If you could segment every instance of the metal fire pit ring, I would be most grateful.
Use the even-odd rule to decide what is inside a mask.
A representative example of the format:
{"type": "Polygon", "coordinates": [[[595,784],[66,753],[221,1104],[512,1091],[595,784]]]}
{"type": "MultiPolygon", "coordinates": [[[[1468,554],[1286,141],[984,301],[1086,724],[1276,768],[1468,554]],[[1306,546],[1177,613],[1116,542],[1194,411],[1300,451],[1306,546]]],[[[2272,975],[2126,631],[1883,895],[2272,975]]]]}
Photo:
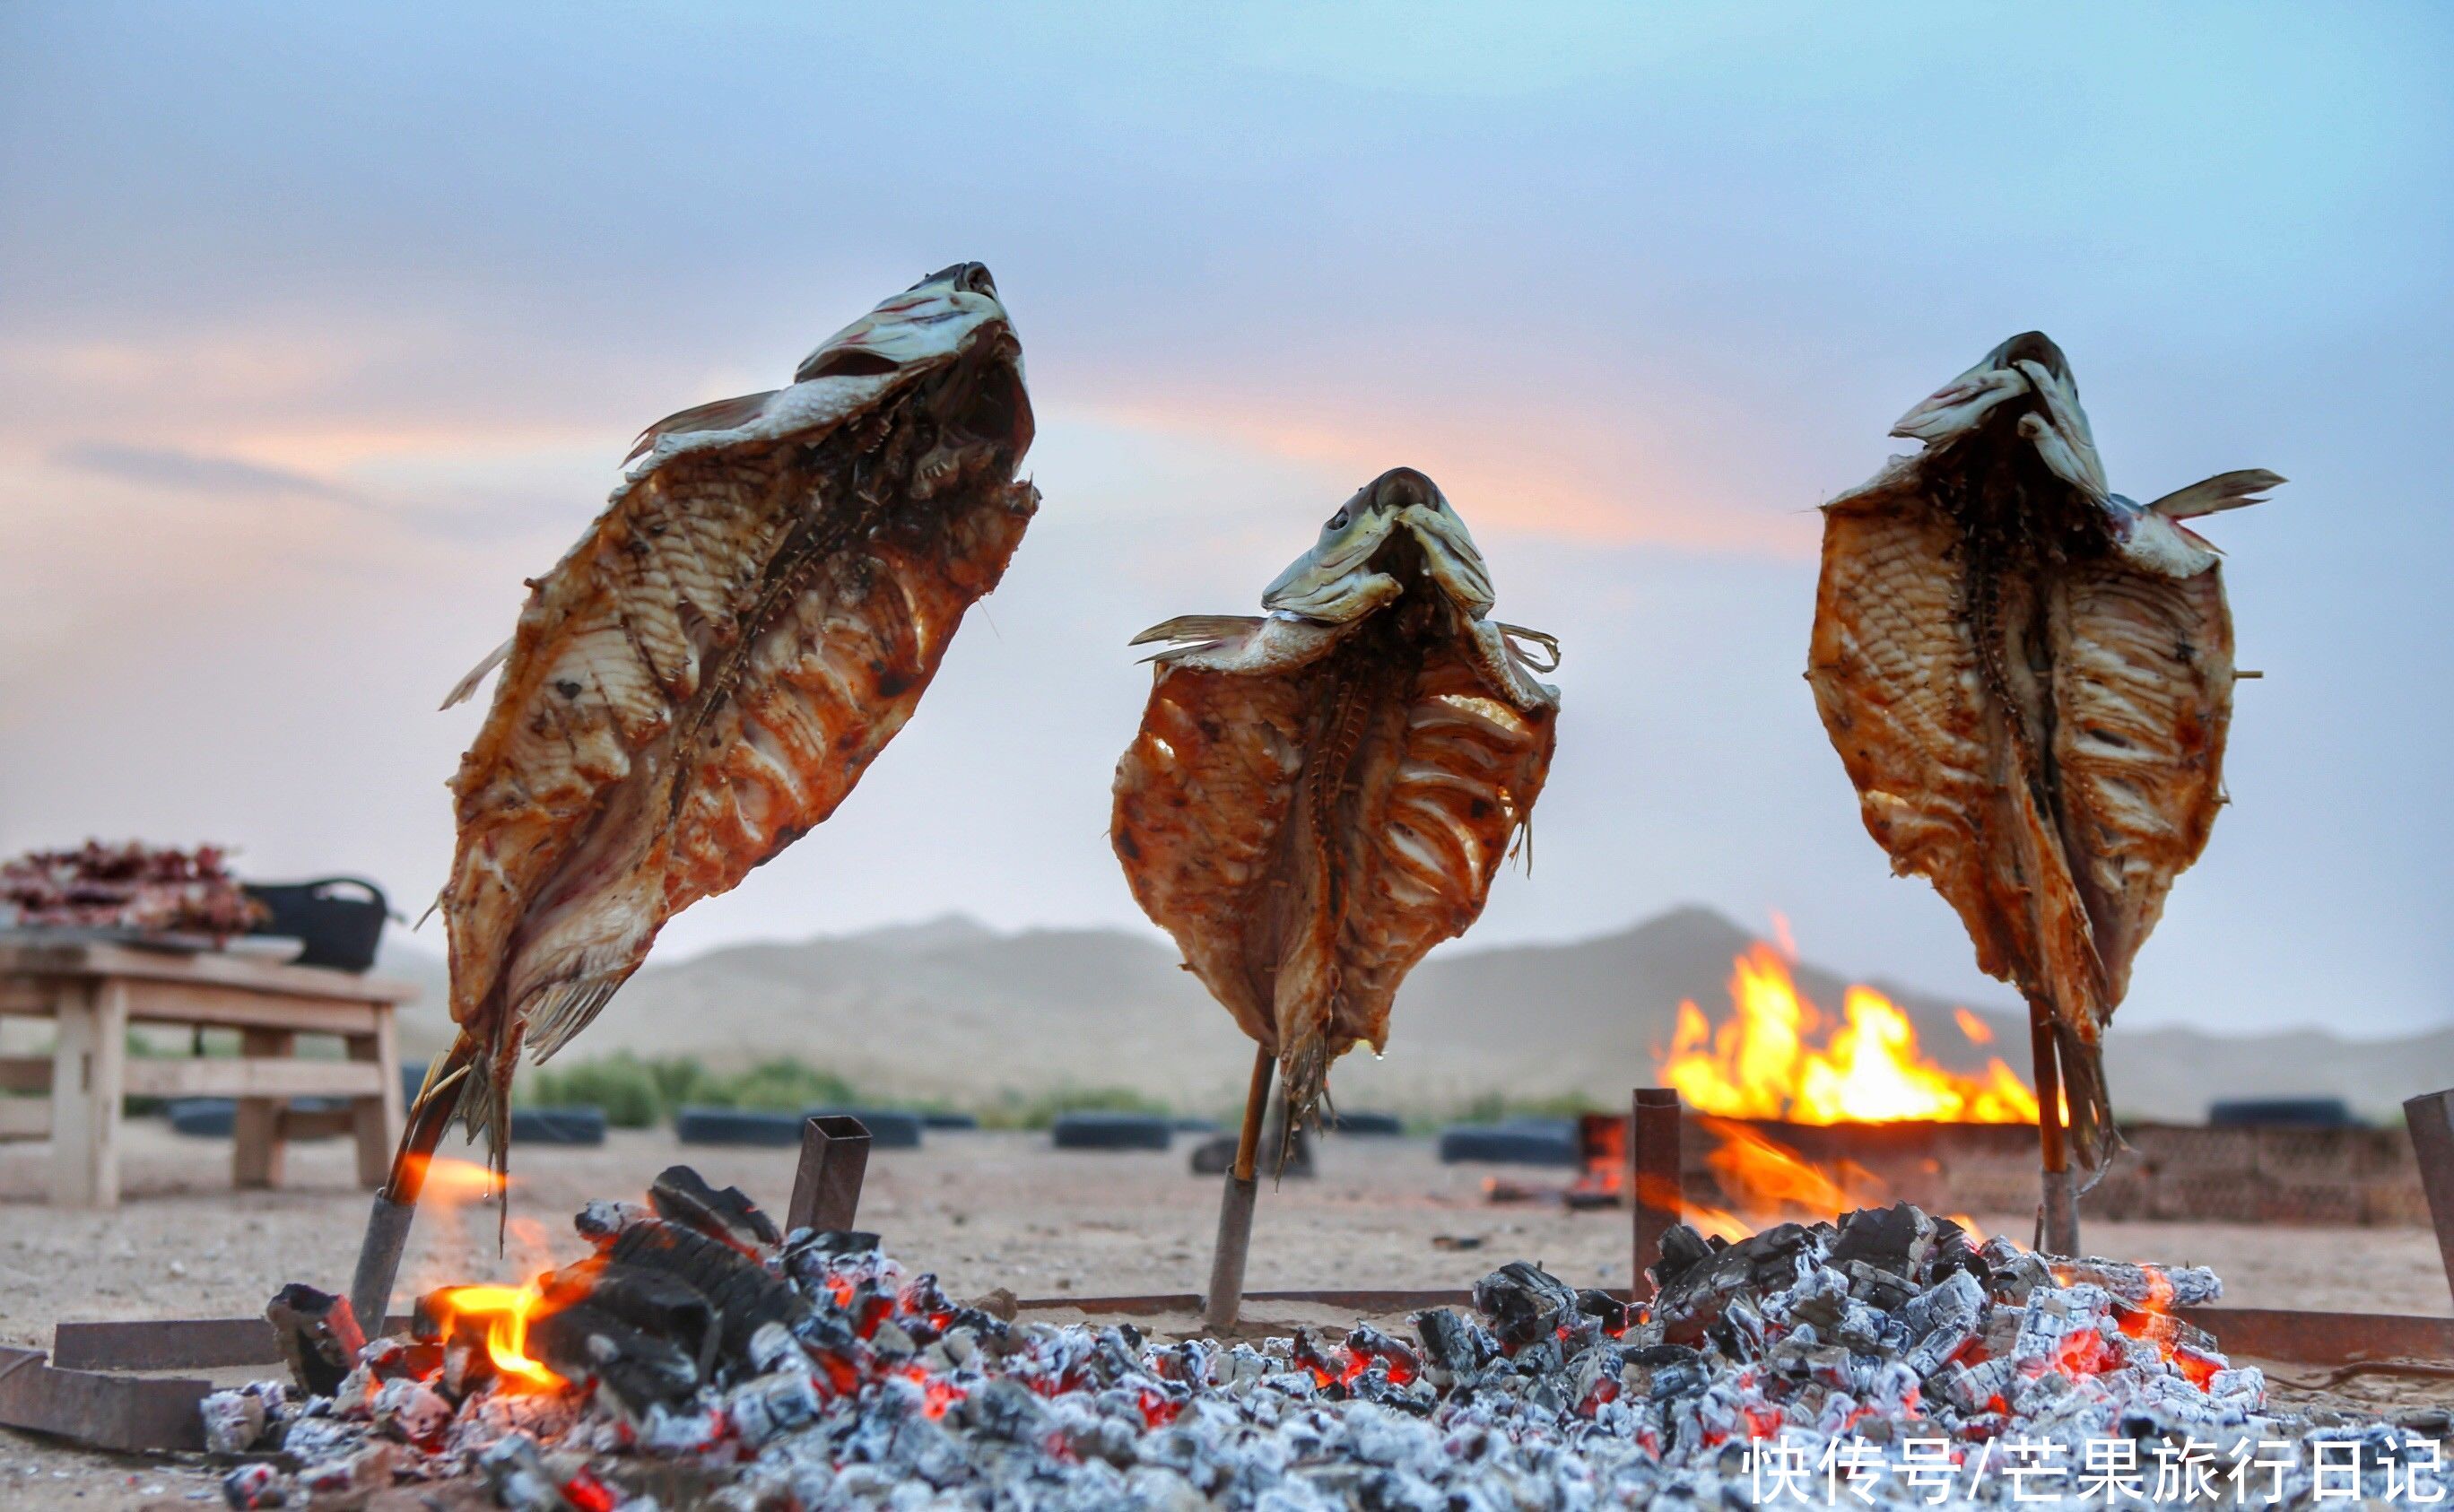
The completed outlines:
{"type": "MultiPolygon", "coordinates": [[[[215,1386],[203,1380],[143,1374],[147,1372],[273,1364],[282,1359],[274,1328],[262,1318],[60,1323],[49,1361],[41,1351],[0,1347],[0,1424],[131,1453],[196,1451],[204,1447],[197,1402],[215,1386]]],[[[2338,1366],[2374,1361],[2420,1359],[2454,1362],[2454,1318],[2225,1307],[2183,1307],[2175,1315],[2213,1335],[2225,1354],[2301,1365],[2338,1366]]],[[[1465,1290],[1322,1289],[1245,1293],[1246,1302],[1311,1304],[1369,1315],[1470,1304],[1465,1290]]],[[[1199,1314],[1203,1299],[1195,1292],[1102,1297],[1047,1297],[1017,1301],[1019,1312],[1074,1310],[1095,1315],[1199,1314]]],[[[407,1329],[406,1316],[387,1320],[388,1333],[407,1329]]]]}

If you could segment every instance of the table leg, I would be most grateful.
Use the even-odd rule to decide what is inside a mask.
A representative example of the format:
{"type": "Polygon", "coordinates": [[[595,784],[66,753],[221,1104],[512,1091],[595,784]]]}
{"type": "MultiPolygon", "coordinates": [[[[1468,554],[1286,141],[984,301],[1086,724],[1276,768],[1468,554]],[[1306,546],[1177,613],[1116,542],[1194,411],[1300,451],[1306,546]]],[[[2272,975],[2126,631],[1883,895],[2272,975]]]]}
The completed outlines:
{"type": "Polygon", "coordinates": [[[51,1096],[52,1124],[52,1200],[61,1206],[115,1208],[120,1195],[118,1131],[124,1099],[128,996],[125,984],[106,979],[93,984],[62,986],[56,1005],[56,1034],[51,1096]]]}
{"type": "Polygon", "coordinates": [[[370,1189],[381,1186],[388,1176],[391,1159],[404,1124],[403,1089],[392,1011],[388,1005],[378,1011],[378,1030],[373,1035],[350,1037],[346,1042],[348,1058],[353,1060],[376,1064],[382,1083],[379,1096],[361,1098],[352,1103],[352,1123],[359,1182],[370,1189]]]}
{"type": "MultiPolygon", "coordinates": [[[[242,1097],[237,1099],[233,1132],[233,1184],[242,1188],[276,1186],[282,1181],[286,1149],[285,1132],[281,1126],[286,1099],[242,1097]]],[[[250,1028],[240,1031],[244,1057],[289,1057],[294,1052],[295,1031],[250,1028]]]]}

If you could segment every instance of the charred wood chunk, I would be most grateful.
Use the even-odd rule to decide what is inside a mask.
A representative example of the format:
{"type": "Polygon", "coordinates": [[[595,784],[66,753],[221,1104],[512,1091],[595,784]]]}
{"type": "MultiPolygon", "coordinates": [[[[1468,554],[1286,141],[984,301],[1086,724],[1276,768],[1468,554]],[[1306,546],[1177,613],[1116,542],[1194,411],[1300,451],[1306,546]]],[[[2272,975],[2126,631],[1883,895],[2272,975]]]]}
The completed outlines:
{"type": "Polygon", "coordinates": [[[1527,1261],[1513,1261],[1477,1281],[1472,1294],[1475,1307],[1487,1318],[1504,1352],[1512,1355],[1549,1336],[1578,1312],[1578,1293],[1563,1281],[1527,1261]]]}
{"type": "Polygon", "coordinates": [[[1904,1200],[1887,1208],[1857,1210],[1842,1217],[1831,1252],[1831,1263],[1846,1271],[1852,1262],[1861,1262],[1906,1280],[1919,1275],[1939,1240],[1935,1220],[1904,1200]]]}
{"type": "Polygon", "coordinates": [[[779,1246],[783,1239],[774,1223],[738,1187],[714,1189],[695,1170],[686,1165],[674,1165],[660,1173],[650,1188],[649,1201],[658,1215],[749,1254],[762,1254],[779,1246]]]}
{"type": "Polygon", "coordinates": [[[1428,1363],[1458,1378],[1469,1377],[1500,1356],[1499,1342],[1478,1322],[1447,1308],[1427,1310],[1414,1316],[1414,1325],[1428,1363]]]}
{"type": "Polygon", "coordinates": [[[814,1316],[811,1306],[792,1286],[730,1245],[667,1221],[639,1224],[623,1233],[605,1253],[610,1264],[661,1273],[686,1283],[704,1296],[716,1314],[724,1357],[746,1362],[752,1338],[762,1323],[778,1322],[798,1334],[814,1316]]]}
{"type": "Polygon", "coordinates": [[[629,1228],[642,1222],[654,1220],[657,1216],[654,1210],[643,1204],[618,1200],[594,1200],[586,1203],[574,1217],[574,1229],[600,1248],[609,1245],[629,1228]]]}
{"type": "Polygon", "coordinates": [[[641,1333],[668,1341],[691,1359],[699,1377],[712,1376],[722,1339],[714,1306],[703,1292],[686,1281],[666,1272],[601,1260],[584,1261],[550,1274],[539,1284],[545,1311],[553,1312],[584,1303],[641,1333]]]}
{"type": "Polygon", "coordinates": [[[1632,1316],[1630,1307],[1602,1290],[1588,1288],[1578,1292],[1578,1304],[1580,1312],[1596,1320],[1602,1332],[1614,1338],[1623,1336],[1630,1324],[1632,1316]]]}
{"type": "Polygon", "coordinates": [[[1399,1386],[1409,1385],[1421,1374],[1422,1358],[1403,1341],[1367,1323],[1358,1322],[1344,1340],[1345,1348],[1356,1358],[1383,1366],[1391,1382],[1399,1386]]]}
{"type": "Polygon", "coordinates": [[[291,1283],[277,1292],[266,1308],[266,1317],[272,1325],[284,1358],[297,1385],[311,1395],[331,1396],[352,1370],[366,1341],[348,1300],[300,1283],[291,1283]]]}
{"type": "Polygon", "coordinates": [[[2126,1303],[2162,1307],[2173,1305],[2203,1305],[2220,1300],[2223,1289],[2221,1279],[2204,1267],[2143,1265],[2094,1257],[2053,1262],[2051,1269],[2062,1284],[2094,1283],[2126,1303]]]}
{"type": "Polygon", "coordinates": [[[593,1381],[599,1391],[634,1421],[645,1418],[652,1407],[679,1408],[692,1400],[702,1379],[696,1359],[675,1341],[646,1332],[601,1309],[592,1300],[541,1315],[530,1323],[527,1345],[531,1353],[567,1379],[593,1381]]]}
{"type": "Polygon", "coordinates": [[[1664,1231],[1660,1240],[1660,1257],[1651,1270],[1657,1286],[1665,1291],[1684,1281],[1695,1268],[1710,1260],[1725,1242],[1717,1239],[1708,1240],[1693,1227],[1682,1222],[1674,1224],[1664,1231]]]}

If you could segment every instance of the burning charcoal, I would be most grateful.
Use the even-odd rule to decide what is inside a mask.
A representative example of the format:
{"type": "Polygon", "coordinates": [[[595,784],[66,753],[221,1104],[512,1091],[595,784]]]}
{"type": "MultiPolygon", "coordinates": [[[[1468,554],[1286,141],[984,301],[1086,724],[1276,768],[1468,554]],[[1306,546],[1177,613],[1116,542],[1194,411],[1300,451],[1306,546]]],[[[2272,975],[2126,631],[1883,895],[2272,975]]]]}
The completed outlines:
{"type": "Polygon", "coordinates": [[[749,1255],[762,1256],[781,1245],[782,1237],[772,1220],[737,1187],[714,1190],[695,1170],[686,1165],[674,1165],[658,1174],[649,1191],[650,1205],[663,1218],[728,1244],[749,1255]]]}
{"type": "Polygon", "coordinates": [[[725,1421],[720,1411],[713,1406],[696,1406],[676,1410],[658,1404],[650,1405],[639,1417],[634,1430],[636,1443],[641,1452],[659,1457],[677,1457],[704,1450],[723,1440],[725,1421]]]}
{"type": "Polygon", "coordinates": [[[366,1341],[347,1299],[293,1282],[278,1291],[265,1310],[295,1382],[310,1395],[331,1395],[350,1373],[366,1341]]]}
{"type": "Polygon", "coordinates": [[[1577,1293],[1557,1278],[1525,1261],[1514,1261],[1478,1281],[1473,1290],[1474,1306],[1491,1321],[1492,1330],[1505,1352],[1511,1355],[1554,1333],[1565,1317],[1577,1311],[1577,1293]]]}
{"type": "Polygon", "coordinates": [[[284,1453],[302,1465],[310,1466],[354,1453],[364,1443],[365,1434],[357,1426],[328,1414],[317,1413],[300,1417],[290,1423],[283,1434],[281,1447],[284,1453]]]}
{"type": "Polygon", "coordinates": [[[831,1272],[836,1260],[878,1254],[881,1237],[870,1231],[814,1230],[803,1228],[793,1231],[783,1241],[785,1274],[797,1280],[814,1280],[831,1272]]]}
{"type": "Polygon", "coordinates": [[[749,1340],[762,1322],[775,1321],[795,1328],[811,1317],[811,1306],[793,1287],[730,1246],[671,1222],[652,1222],[629,1228],[604,1253],[609,1263],[663,1273],[688,1284],[704,1296],[718,1320],[725,1352],[745,1358],[749,1340]]]}
{"type": "Polygon", "coordinates": [[[1901,1201],[1888,1208],[1858,1210],[1841,1218],[1831,1252],[1831,1264],[1852,1275],[1851,1262],[1862,1262],[1907,1280],[1921,1273],[1937,1241],[1938,1229],[1933,1220],[1910,1204],[1901,1201]]]}
{"type": "Polygon", "coordinates": [[[707,1297],[692,1284],[665,1272],[614,1261],[603,1256],[549,1274],[540,1280],[540,1295],[546,1316],[583,1304],[641,1333],[670,1342],[692,1361],[698,1376],[713,1375],[721,1340],[714,1310],[707,1297]]]}
{"type": "Polygon", "coordinates": [[[630,1228],[643,1222],[657,1220],[654,1210],[643,1204],[618,1200],[596,1200],[587,1202],[574,1217],[574,1227],[579,1234],[601,1248],[612,1243],[630,1228]]]}
{"type": "Polygon", "coordinates": [[[291,1476],[272,1464],[262,1462],[236,1466],[222,1479],[221,1487],[227,1505],[241,1512],[251,1512],[255,1509],[284,1507],[292,1504],[294,1484],[291,1476]]]}
{"type": "Polygon", "coordinates": [[[746,1444],[754,1450],[816,1420],[824,1406],[806,1370],[787,1370],[755,1378],[728,1392],[724,1401],[724,1414],[746,1444]]]}
{"type": "Polygon", "coordinates": [[[424,1382],[407,1378],[397,1378],[382,1382],[372,1401],[372,1419],[377,1429],[404,1442],[429,1449],[438,1446],[453,1419],[453,1407],[424,1382]]]}
{"type": "Polygon", "coordinates": [[[523,1433],[505,1436],[478,1456],[478,1462],[499,1504],[515,1512],[576,1512],[564,1495],[558,1482],[545,1465],[535,1441],[523,1433]]]}
{"type": "Polygon", "coordinates": [[[251,1390],[215,1391],[206,1396],[199,1404],[208,1452],[217,1455],[233,1456],[251,1450],[265,1435],[267,1417],[265,1399],[251,1390]]]}
{"type": "Polygon", "coordinates": [[[1422,1361],[1417,1352],[1401,1341],[1366,1323],[1358,1322],[1344,1340],[1344,1347],[1354,1358],[1381,1364],[1392,1383],[1402,1386],[1410,1383],[1421,1373],[1422,1361]]]}
{"type": "Polygon", "coordinates": [[[1650,1270],[1658,1289],[1665,1291],[1685,1280],[1695,1268],[1710,1260],[1724,1241],[1714,1240],[1709,1241],[1694,1228],[1682,1222],[1672,1224],[1661,1236],[1659,1259],[1650,1270]]]}
{"type": "Polygon", "coordinates": [[[324,1504],[328,1499],[392,1485],[393,1480],[394,1462],[399,1451],[395,1445],[381,1441],[361,1445],[350,1453],[308,1465],[298,1473],[296,1485],[308,1494],[311,1504],[324,1504]]]}
{"type": "Polygon", "coordinates": [[[1499,1342],[1478,1323],[1448,1308],[1427,1310],[1415,1315],[1413,1321],[1429,1365],[1459,1380],[1469,1379],[1500,1355],[1499,1342]]]}
{"type": "Polygon", "coordinates": [[[530,1323],[527,1345],[532,1354],[567,1379],[591,1381],[629,1417],[636,1418],[654,1406],[679,1407],[693,1400],[702,1379],[696,1359],[675,1341],[646,1332],[599,1308],[593,1300],[543,1314],[530,1323]]]}
{"type": "Polygon", "coordinates": [[[1989,1274],[1989,1289],[1995,1297],[2007,1301],[2024,1303],[2034,1289],[2054,1285],[2053,1276],[2042,1258],[2014,1244],[1999,1235],[1985,1241],[1978,1252],[1989,1274]]]}
{"type": "Polygon", "coordinates": [[[1850,1281],[1850,1296],[1881,1312],[1890,1313],[1901,1307],[1918,1294],[1905,1274],[1877,1266],[1863,1260],[1852,1259],[1841,1265],[1850,1281]]]}
{"type": "Polygon", "coordinates": [[[2221,1300],[2223,1289],[2221,1279],[2204,1267],[2168,1267],[2138,1264],[2091,1257],[2083,1259],[2053,1261],[2051,1271],[2066,1284],[2092,1283],[2128,1303],[2152,1305],[2159,1308],[2174,1305],[2202,1306],[2221,1300]]]}

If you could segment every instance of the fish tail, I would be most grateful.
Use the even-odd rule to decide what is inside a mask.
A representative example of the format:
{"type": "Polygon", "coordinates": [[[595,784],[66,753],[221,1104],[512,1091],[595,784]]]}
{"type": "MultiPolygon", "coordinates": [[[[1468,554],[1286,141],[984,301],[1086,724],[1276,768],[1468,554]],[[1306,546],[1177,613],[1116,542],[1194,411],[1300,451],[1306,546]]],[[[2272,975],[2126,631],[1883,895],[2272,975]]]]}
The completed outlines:
{"type": "Polygon", "coordinates": [[[464,1031],[430,1065],[422,1084],[407,1109],[402,1136],[386,1179],[384,1194],[395,1202],[413,1203],[423,1184],[427,1163],[454,1117],[463,1115],[474,1085],[483,1083],[484,1078],[474,1075],[483,1046],[464,1031]]]}
{"type": "Polygon", "coordinates": [[[2073,1163],[2084,1176],[2089,1188],[2103,1175],[2115,1154],[2125,1146],[2114,1120],[2103,1066],[2102,1041],[2083,1038],[2076,1028],[2058,1021],[2055,1026],[2056,1056],[2061,1071],[2061,1085],[2068,1109],[2068,1138],[2073,1163]]]}

